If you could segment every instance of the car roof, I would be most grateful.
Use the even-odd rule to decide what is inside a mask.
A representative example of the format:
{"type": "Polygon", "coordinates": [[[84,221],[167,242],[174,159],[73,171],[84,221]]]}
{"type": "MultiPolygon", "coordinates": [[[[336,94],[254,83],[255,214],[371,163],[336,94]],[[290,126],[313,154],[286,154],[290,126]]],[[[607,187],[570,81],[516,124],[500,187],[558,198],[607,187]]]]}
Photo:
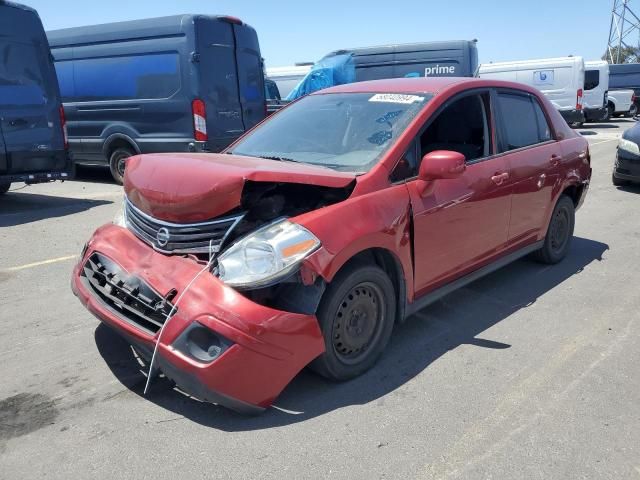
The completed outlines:
{"type": "Polygon", "coordinates": [[[422,77],[418,78],[404,78],[377,80],[358,82],[342,85],[332,87],[319,91],[313,94],[338,93],[403,93],[416,94],[427,93],[436,94],[455,86],[456,90],[460,89],[488,87],[494,87],[513,88],[533,93],[537,93],[537,91],[531,87],[520,83],[496,80],[465,77],[422,77]]]}

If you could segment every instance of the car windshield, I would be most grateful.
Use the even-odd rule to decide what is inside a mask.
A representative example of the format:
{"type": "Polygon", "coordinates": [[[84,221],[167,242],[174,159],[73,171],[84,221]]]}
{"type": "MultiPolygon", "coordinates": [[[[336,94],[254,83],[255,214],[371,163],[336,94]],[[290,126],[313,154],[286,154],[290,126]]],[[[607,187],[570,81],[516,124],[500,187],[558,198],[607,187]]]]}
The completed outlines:
{"type": "Polygon", "coordinates": [[[311,164],[354,173],[364,173],[371,169],[388,149],[395,143],[409,123],[433,96],[424,94],[368,93],[337,93],[312,95],[303,98],[276,115],[243,138],[227,153],[311,164]]]}

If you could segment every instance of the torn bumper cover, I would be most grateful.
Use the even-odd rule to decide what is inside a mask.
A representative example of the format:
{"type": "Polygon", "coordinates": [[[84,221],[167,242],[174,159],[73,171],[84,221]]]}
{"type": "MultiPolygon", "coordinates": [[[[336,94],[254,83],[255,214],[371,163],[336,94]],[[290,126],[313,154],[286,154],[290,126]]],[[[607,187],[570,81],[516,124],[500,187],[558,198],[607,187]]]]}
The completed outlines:
{"type": "MultiPolygon", "coordinates": [[[[226,406],[242,413],[258,413],[270,405],[296,374],[324,350],[324,342],[315,316],[281,311],[257,304],[225,285],[211,274],[205,272],[197,278],[182,297],[173,315],[163,331],[156,358],[157,366],[183,390],[197,398],[226,406]]],[[[106,225],[95,232],[73,273],[72,290],[84,305],[100,320],[112,327],[146,356],[150,356],[165,318],[171,307],[171,301],[177,299],[203,266],[187,258],[163,255],[143,244],[127,230],[114,225],[106,225]]]]}

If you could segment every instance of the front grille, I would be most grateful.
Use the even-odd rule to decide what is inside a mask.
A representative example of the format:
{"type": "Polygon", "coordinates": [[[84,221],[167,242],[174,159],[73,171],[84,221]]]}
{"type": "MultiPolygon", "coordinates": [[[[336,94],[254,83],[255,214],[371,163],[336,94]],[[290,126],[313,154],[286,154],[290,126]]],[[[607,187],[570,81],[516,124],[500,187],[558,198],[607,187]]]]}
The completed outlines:
{"type": "Polygon", "coordinates": [[[179,224],[162,221],[154,218],[137,209],[127,198],[125,204],[125,216],[127,225],[134,234],[157,250],[166,253],[218,253],[224,241],[228,235],[244,216],[244,214],[229,216],[205,222],[188,224],[179,224]]]}
{"type": "MultiPolygon", "coordinates": [[[[93,253],[85,263],[81,275],[86,280],[85,284],[109,307],[121,318],[133,325],[152,335],[158,332],[172,311],[173,306],[170,302],[171,298],[164,298],[156,292],[140,278],[130,275],[114,262],[100,253],[93,253]]],[[[175,291],[171,292],[175,295],[175,291]]]]}

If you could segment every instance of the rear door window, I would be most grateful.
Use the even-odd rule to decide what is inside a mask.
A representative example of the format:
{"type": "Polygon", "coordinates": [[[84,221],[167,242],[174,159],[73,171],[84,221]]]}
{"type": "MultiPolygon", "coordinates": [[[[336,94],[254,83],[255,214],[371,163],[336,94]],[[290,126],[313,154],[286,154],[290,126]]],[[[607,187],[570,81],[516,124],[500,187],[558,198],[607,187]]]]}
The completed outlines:
{"type": "Polygon", "coordinates": [[[46,73],[49,66],[45,51],[33,44],[0,40],[0,104],[4,106],[24,106],[45,105],[51,100],[55,100],[55,93],[46,80],[46,73]]]}
{"type": "Polygon", "coordinates": [[[533,145],[540,142],[540,135],[537,115],[532,98],[528,95],[524,94],[498,93],[497,98],[499,108],[502,120],[502,128],[500,138],[500,150],[504,152],[533,145]]]}
{"type": "Polygon", "coordinates": [[[599,70],[585,70],[584,90],[591,90],[598,87],[600,74],[599,70]]]}

